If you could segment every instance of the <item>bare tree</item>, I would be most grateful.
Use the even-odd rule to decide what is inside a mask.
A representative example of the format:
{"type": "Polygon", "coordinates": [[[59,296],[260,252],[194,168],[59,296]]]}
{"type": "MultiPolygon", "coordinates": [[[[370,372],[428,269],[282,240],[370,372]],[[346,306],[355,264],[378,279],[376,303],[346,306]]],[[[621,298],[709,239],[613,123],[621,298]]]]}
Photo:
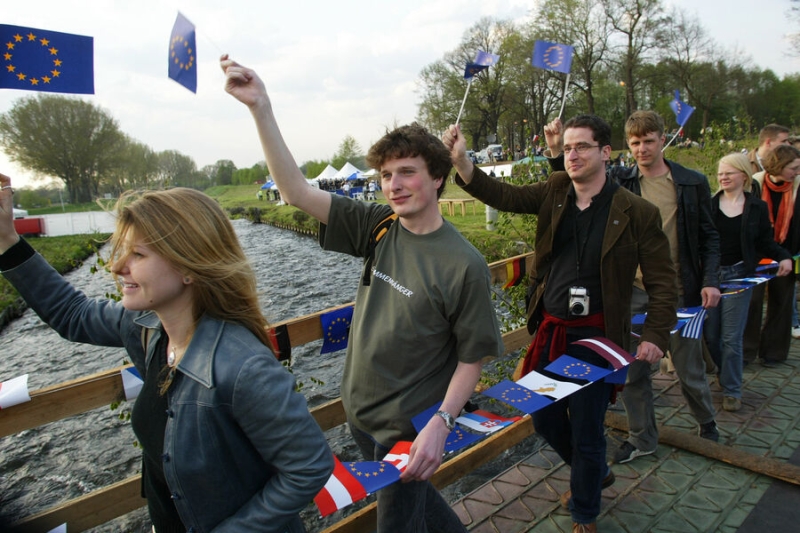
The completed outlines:
{"type": "Polygon", "coordinates": [[[636,88],[643,82],[642,67],[653,60],[664,39],[665,28],[668,18],[664,16],[661,0],[602,0],[604,11],[612,29],[620,38],[620,44],[614,47],[617,53],[610,63],[620,70],[626,93],[626,114],[629,115],[638,108],[636,88]]]}

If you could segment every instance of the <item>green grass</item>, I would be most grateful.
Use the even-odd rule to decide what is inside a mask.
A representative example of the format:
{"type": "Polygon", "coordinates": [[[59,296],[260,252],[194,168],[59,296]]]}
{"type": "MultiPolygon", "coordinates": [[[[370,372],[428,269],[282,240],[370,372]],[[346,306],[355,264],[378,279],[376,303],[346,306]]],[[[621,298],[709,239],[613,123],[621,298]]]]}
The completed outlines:
{"type": "MultiPolygon", "coordinates": [[[[307,232],[317,232],[318,222],[293,206],[277,206],[275,202],[265,200],[259,201],[255,196],[258,189],[253,185],[215,187],[205,190],[207,194],[216,199],[232,218],[244,217],[253,220],[270,223],[286,227],[295,227],[307,232]]],[[[466,207],[466,216],[461,216],[459,208],[452,217],[445,213],[445,218],[449,221],[491,262],[502,258],[519,254],[518,248],[515,240],[502,235],[495,231],[486,231],[485,226],[485,207],[483,203],[475,201],[475,216],[470,205],[466,207]]],[[[448,183],[443,198],[472,198],[465,192],[453,183],[448,183]]],[[[386,203],[379,191],[377,195],[379,203],[386,203]]]]}
{"type": "Polygon", "coordinates": [[[53,205],[48,207],[27,209],[29,216],[38,216],[48,214],[68,213],[94,211],[101,211],[103,208],[95,202],[87,202],[89,203],[75,204],[65,204],[62,209],[62,205],[53,205]]]}
{"type": "MultiPolygon", "coordinates": [[[[62,274],[70,271],[79,266],[85,259],[93,254],[98,246],[108,238],[108,234],[88,234],[86,235],[75,235],[54,237],[26,238],[32,247],[42,254],[55,269],[62,274]]],[[[18,293],[4,278],[0,277],[0,316],[8,308],[15,304],[19,297],[18,293]]]]}

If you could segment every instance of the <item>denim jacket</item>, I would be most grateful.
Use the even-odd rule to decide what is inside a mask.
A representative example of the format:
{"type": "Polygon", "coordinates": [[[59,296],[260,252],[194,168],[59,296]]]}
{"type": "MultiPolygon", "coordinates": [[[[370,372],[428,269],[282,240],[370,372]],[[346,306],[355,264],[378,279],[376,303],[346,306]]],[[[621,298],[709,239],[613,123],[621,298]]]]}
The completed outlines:
{"type": "MultiPolygon", "coordinates": [[[[169,410],[162,458],[165,475],[181,519],[190,532],[303,532],[304,528],[298,514],[326,483],[333,467],[333,457],[323,434],[308,410],[304,396],[294,391],[294,380],[269,350],[250,331],[239,325],[205,316],[200,320],[189,346],[177,367],[179,373],[168,393],[169,410]]],[[[19,265],[3,272],[35,312],[65,339],[97,345],[124,347],[142,376],[163,332],[158,316],[151,312],[128,311],[118,301],[89,299],[65,280],[37,253],[19,265]],[[142,328],[153,329],[145,354],[142,341],[142,328]]]]}

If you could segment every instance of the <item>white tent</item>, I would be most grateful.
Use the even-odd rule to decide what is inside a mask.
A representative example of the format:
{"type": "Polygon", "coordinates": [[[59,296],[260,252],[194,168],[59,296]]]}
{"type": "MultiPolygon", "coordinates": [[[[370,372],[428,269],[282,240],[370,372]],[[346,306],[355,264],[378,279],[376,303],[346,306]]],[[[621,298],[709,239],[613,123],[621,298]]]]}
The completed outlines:
{"type": "Polygon", "coordinates": [[[376,169],[372,168],[369,169],[369,170],[363,173],[364,177],[370,178],[378,175],[378,171],[376,169]]]}
{"type": "Polygon", "coordinates": [[[360,170],[349,162],[347,162],[336,174],[332,179],[346,179],[355,173],[362,174],[360,170]]]}
{"type": "Polygon", "coordinates": [[[312,179],[316,180],[325,179],[332,179],[337,173],[336,169],[329,164],[319,175],[312,179]]]}

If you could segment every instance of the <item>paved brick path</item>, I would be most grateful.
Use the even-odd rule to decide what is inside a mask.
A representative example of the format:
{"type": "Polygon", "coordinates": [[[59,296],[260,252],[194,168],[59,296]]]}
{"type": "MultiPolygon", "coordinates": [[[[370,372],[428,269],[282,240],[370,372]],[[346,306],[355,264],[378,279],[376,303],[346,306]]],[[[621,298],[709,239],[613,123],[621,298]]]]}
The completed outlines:
{"type": "MultiPolygon", "coordinates": [[[[773,482],[772,478],[660,443],[656,453],[613,467],[617,479],[615,484],[603,492],[603,504],[597,527],[602,533],[679,532],[718,532],[731,533],[737,531],[773,482]]],[[[571,532],[570,514],[559,506],[559,495],[568,489],[569,469],[549,447],[545,446],[454,504],[454,508],[472,533],[553,532],[571,532]]],[[[800,341],[794,341],[788,362],[769,369],[755,362],[744,369],[743,410],[734,413],[723,411],[721,389],[711,375],[721,443],[761,456],[786,461],[800,446],[800,341]]],[[[658,373],[653,376],[658,423],[696,434],[698,428],[684,403],[675,375],[658,373]]],[[[608,432],[609,452],[614,449],[625,435],[611,428],[608,432]]],[[[796,503],[800,507],[800,487],[789,488],[797,491],[796,503]]],[[[786,531],[800,530],[800,526],[793,522],[786,531]]],[[[615,409],[624,414],[619,404],[615,409]]]]}

